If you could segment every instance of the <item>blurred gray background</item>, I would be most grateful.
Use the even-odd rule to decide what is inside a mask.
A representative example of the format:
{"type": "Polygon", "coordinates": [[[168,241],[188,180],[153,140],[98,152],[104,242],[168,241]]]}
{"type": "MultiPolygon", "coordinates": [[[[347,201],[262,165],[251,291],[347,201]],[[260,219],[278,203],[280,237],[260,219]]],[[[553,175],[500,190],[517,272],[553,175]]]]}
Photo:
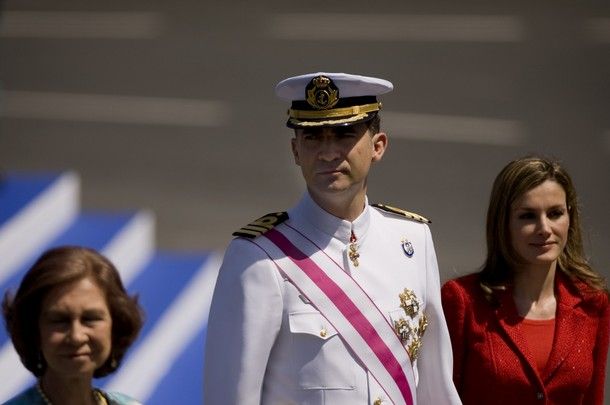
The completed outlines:
{"type": "Polygon", "coordinates": [[[395,91],[383,97],[382,126],[390,136],[390,149],[371,175],[369,198],[420,213],[431,219],[443,280],[476,270],[484,258],[484,218],[493,177],[511,159],[535,152],[561,160],[573,176],[580,196],[587,250],[596,269],[610,276],[610,214],[610,1],[526,1],[330,2],[150,0],[118,1],[17,0],[0,2],[0,170],[10,171],[76,171],[81,177],[84,209],[118,210],[148,208],[156,213],[158,247],[175,250],[220,250],[225,247],[233,230],[266,213],[289,208],[299,197],[304,187],[290,153],[290,131],[284,126],[287,105],[274,97],[273,86],[284,77],[315,71],[339,71],[384,77],[394,82],[395,91]]]}

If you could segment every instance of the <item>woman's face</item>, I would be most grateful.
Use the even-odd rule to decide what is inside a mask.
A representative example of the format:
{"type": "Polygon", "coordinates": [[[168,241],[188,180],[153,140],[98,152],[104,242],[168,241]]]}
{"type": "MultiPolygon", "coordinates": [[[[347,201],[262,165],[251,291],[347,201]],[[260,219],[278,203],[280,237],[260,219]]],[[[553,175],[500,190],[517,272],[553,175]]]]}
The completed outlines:
{"type": "Polygon", "coordinates": [[[570,222],[568,208],[566,202],[566,194],[562,186],[554,181],[548,180],[524,193],[514,204],[511,209],[509,224],[512,245],[518,255],[525,261],[526,265],[540,265],[553,264],[558,259],[566,244],[570,222]]]}
{"type": "Polygon", "coordinates": [[[39,323],[41,349],[47,364],[45,375],[52,373],[60,377],[84,377],[91,378],[95,370],[104,364],[110,355],[112,343],[111,333],[112,329],[112,320],[109,308],[103,291],[89,278],[85,278],[50,291],[43,300],[39,323]]]}

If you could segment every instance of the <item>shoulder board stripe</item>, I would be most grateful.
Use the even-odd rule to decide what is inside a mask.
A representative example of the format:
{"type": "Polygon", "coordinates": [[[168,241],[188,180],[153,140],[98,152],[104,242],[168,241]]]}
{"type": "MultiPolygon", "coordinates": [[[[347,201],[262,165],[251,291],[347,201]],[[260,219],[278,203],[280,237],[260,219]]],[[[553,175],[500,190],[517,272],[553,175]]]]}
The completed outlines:
{"type": "Polygon", "coordinates": [[[258,236],[263,234],[269,230],[280,224],[288,219],[288,215],[287,212],[277,212],[268,214],[258,219],[243,227],[237,231],[233,232],[233,236],[249,238],[254,238],[258,236]]]}
{"type": "Polygon", "coordinates": [[[398,208],[383,204],[376,203],[378,204],[371,204],[372,206],[380,209],[384,211],[388,212],[408,218],[419,222],[424,223],[430,224],[431,222],[430,220],[418,214],[414,213],[398,208]]]}
{"type": "Polygon", "coordinates": [[[265,226],[259,226],[250,224],[242,228],[242,230],[247,230],[255,232],[265,232],[272,228],[265,226]]]}

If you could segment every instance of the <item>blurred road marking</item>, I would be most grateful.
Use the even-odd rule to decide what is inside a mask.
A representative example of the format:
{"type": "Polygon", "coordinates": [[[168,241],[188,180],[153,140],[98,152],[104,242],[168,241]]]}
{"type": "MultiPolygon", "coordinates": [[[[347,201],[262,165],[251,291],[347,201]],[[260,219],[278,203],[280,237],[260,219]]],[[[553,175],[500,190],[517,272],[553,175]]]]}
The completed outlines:
{"type": "Polygon", "coordinates": [[[9,339],[0,349],[0,376],[2,383],[0,386],[0,401],[4,402],[21,392],[29,383],[34,380],[33,375],[24,367],[23,367],[19,357],[11,341],[9,339]]]}
{"type": "Polygon", "coordinates": [[[586,31],[589,37],[593,40],[597,42],[610,43],[610,18],[592,18],[586,22],[586,31]]]}
{"type": "Polygon", "coordinates": [[[504,146],[516,146],[526,143],[526,132],[522,125],[519,121],[513,120],[441,115],[408,113],[383,111],[381,115],[382,119],[382,129],[392,138],[474,144],[480,144],[504,146]]]}
{"type": "Polygon", "coordinates": [[[171,368],[174,362],[198,333],[207,323],[211,301],[218,271],[221,263],[221,256],[215,254],[205,262],[198,272],[157,322],[153,330],[147,334],[142,344],[136,347],[128,360],[112,378],[106,386],[107,390],[123,392],[147,402],[157,386],[171,368]]]}
{"type": "Polygon", "coordinates": [[[0,117],[13,118],[63,120],[72,121],[118,123],[125,124],[143,124],[203,127],[212,126],[222,126],[228,121],[229,109],[226,103],[218,101],[187,99],[131,96],[20,91],[7,91],[0,92],[0,117]]]}
{"type": "Polygon", "coordinates": [[[288,40],[327,40],[360,41],[417,41],[478,42],[519,42],[524,40],[526,31],[524,23],[519,17],[507,15],[406,15],[322,13],[287,13],[283,14],[270,14],[265,27],[271,37],[288,40]]]}
{"type": "Polygon", "coordinates": [[[160,13],[148,12],[70,12],[4,11],[0,27],[0,37],[19,38],[86,38],[145,39],[158,37],[162,31],[163,21],[160,13]]]}

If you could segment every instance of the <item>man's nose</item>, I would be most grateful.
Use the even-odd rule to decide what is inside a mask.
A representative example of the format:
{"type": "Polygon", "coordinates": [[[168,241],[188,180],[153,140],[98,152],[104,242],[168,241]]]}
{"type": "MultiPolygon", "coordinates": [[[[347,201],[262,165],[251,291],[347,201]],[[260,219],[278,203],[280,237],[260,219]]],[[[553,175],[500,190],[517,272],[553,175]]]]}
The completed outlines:
{"type": "Polygon", "coordinates": [[[334,132],[325,129],[320,140],[318,155],[319,159],[325,161],[332,161],[337,159],[342,156],[342,151],[341,146],[336,137],[334,132]]]}

